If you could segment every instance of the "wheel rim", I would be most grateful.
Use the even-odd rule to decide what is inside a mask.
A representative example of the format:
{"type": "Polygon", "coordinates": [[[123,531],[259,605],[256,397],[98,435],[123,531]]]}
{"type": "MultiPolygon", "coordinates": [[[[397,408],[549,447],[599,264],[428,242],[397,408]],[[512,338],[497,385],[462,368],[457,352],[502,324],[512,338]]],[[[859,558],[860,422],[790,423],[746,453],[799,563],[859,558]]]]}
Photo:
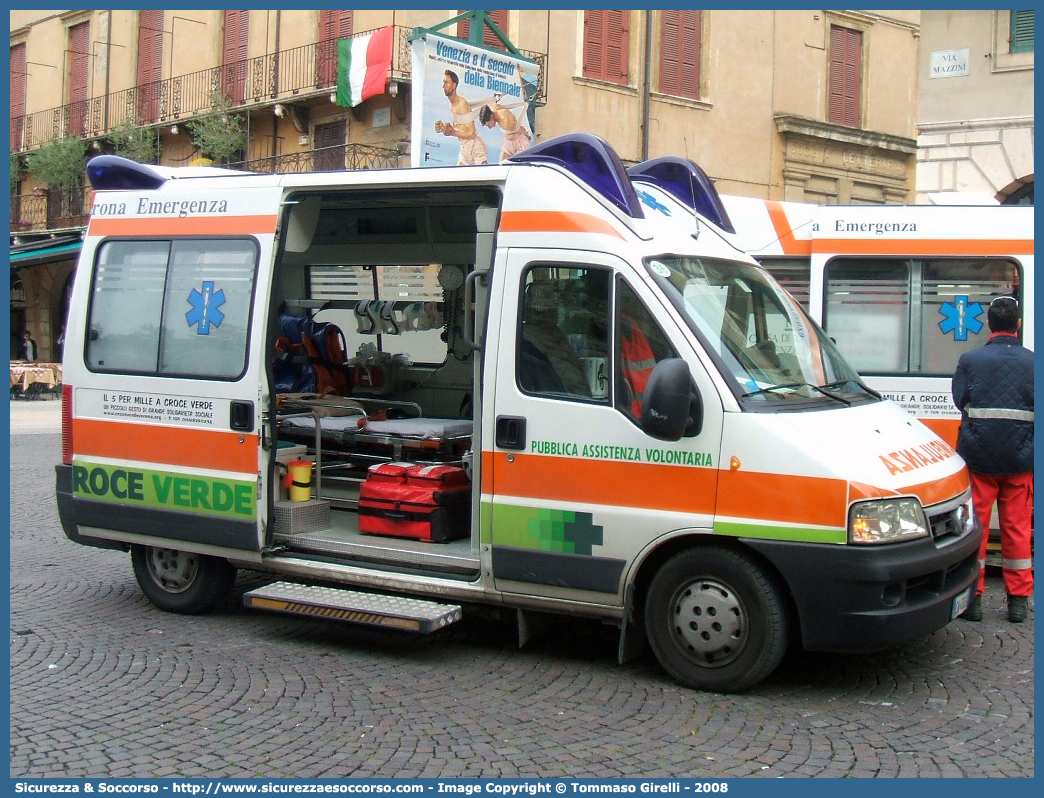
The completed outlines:
{"type": "Polygon", "coordinates": [[[670,605],[670,622],[674,638],[680,649],[703,667],[723,667],[734,661],[742,652],[749,635],[747,614],[737,594],[725,583],[711,579],[701,579],[689,583],[678,591],[670,605]]]}
{"type": "Polygon", "coordinates": [[[182,593],[191,587],[197,576],[199,565],[198,555],[176,550],[159,548],[149,548],[146,560],[149,574],[152,580],[167,593],[182,593]]]}

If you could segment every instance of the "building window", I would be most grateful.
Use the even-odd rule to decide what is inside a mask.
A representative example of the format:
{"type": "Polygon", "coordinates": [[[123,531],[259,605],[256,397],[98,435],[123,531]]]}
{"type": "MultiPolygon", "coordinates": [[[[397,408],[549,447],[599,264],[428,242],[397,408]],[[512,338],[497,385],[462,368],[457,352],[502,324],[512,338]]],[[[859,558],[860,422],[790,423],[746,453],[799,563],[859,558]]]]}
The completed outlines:
{"type": "Polygon", "coordinates": [[[354,30],[354,10],[320,10],[316,87],[322,88],[336,86],[337,79],[338,51],[337,40],[353,36],[354,30]]]}
{"type": "Polygon", "coordinates": [[[629,34],[630,12],[625,10],[586,10],[584,15],[582,75],[585,77],[624,85],[628,84],[629,34]]]}
{"type": "Polygon", "coordinates": [[[702,12],[698,10],[663,10],[661,14],[661,33],[659,90],[664,93],[696,100],[700,99],[700,72],[702,12]]]}
{"type": "Polygon", "coordinates": [[[830,123],[852,127],[861,127],[862,46],[863,42],[862,32],[838,26],[830,26],[830,62],[828,119],[830,123]]]}
{"type": "Polygon", "coordinates": [[[1010,26],[1010,53],[1034,52],[1034,10],[1014,10],[1010,12],[1011,17],[1010,26]]]}
{"type": "Polygon", "coordinates": [[[24,125],[26,76],[26,46],[23,42],[10,47],[10,92],[9,96],[11,109],[10,147],[12,152],[18,152],[22,150],[22,137],[24,125]]]}
{"type": "Polygon", "coordinates": [[[138,93],[138,116],[133,121],[138,124],[154,123],[160,119],[160,103],[161,99],[164,21],[164,12],[160,10],[143,10],[138,12],[139,27],[138,34],[138,73],[137,77],[138,93]]]}
{"type": "Polygon", "coordinates": [[[234,104],[242,104],[246,95],[246,82],[250,10],[225,10],[224,17],[222,76],[222,87],[225,97],[234,104]]]}
{"type": "Polygon", "coordinates": [[[67,135],[74,137],[83,137],[86,133],[89,96],[90,52],[90,30],[89,23],[82,23],[68,28],[68,91],[69,109],[67,135]]]}
{"type": "MultiPolygon", "coordinates": [[[[486,12],[491,22],[506,36],[508,23],[508,10],[492,10],[486,12]]],[[[483,26],[482,44],[486,47],[502,50],[506,50],[505,46],[489,27],[483,26]]],[[[463,19],[457,23],[457,37],[466,41],[470,34],[470,19],[463,19]]],[[[465,11],[457,11],[459,15],[465,11]]]]}

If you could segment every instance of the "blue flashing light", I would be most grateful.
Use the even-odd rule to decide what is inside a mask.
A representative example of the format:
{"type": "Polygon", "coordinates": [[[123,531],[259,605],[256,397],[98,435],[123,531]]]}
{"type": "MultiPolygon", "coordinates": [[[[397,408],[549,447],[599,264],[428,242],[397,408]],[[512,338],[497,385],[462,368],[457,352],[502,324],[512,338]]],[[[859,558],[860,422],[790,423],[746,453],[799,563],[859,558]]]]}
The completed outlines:
{"type": "Polygon", "coordinates": [[[730,233],[736,232],[715,188],[706,173],[693,161],[677,156],[668,156],[645,161],[626,170],[632,179],[645,181],[657,186],[722,229],[730,233]]]}
{"type": "Polygon", "coordinates": [[[106,154],[94,157],[87,164],[87,175],[93,190],[150,190],[159,188],[167,179],[145,165],[120,156],[106,154]]]}
{"type": "Polygon", "coordinates": [[[548,162],[560,165],[611,202],[632,218],[645,218],[641,204],[618,155],[606,141],[596,135],[585,133],[576,133],[553,138],[532,146],[506,159],[515,162],[548,162]]]}

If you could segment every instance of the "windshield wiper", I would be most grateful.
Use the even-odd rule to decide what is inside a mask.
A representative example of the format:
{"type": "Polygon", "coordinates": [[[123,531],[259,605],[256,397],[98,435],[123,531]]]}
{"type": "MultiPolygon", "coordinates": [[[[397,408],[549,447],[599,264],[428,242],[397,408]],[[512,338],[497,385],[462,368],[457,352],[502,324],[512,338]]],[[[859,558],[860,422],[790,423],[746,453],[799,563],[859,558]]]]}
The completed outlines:
{"type": "Polygon", "coordinates": [[[769,386],[752,391],[743,394],[741,398],[746,398],[761,394],[772,394],[779,391],[804,387],[809,388],[846,405],[851,405],[850,401],[839,395],[826,390],[819,386],[804,382],[794,382],[769,386]]]}
{"type": "Polygon", "coordinates": [[[877,399],[882,399],[881,394],[868,387],[857,380],[847,379],[841,380],[821,386],[820,390],[825,392],[825,389],[838,389],[844,386],[852,386],[865,394],[877,399]]]}
{"type": "Polygon", "coordinates": [[[804,382],[795,382],[793,383],[779,384],[757,389],[743,394],[741,398],[746,398],[761,394],[768,394],[789,389],[804,387],[816,388],[817,387],[804,382]]]}

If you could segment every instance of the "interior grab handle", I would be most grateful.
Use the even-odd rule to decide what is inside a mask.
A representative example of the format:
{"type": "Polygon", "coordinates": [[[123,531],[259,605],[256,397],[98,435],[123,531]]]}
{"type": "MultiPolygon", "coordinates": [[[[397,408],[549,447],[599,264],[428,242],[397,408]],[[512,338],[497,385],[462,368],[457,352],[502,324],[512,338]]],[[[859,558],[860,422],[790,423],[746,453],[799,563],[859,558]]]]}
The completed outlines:
{"type": "Polygon", "coordinates": [[[474,296],[476,282],[482,280],[484,285],[488,271],[473,270],[468,274],[464,284],[463,300],[464,306],[464,321],[462,334],[463,342],[474,351],[481,349],[481,342],[476,342],[477,334],[474,339],[470,333],[474,323],[473,313],[471,309],[472,305],[468,298],[474,296]]]}

